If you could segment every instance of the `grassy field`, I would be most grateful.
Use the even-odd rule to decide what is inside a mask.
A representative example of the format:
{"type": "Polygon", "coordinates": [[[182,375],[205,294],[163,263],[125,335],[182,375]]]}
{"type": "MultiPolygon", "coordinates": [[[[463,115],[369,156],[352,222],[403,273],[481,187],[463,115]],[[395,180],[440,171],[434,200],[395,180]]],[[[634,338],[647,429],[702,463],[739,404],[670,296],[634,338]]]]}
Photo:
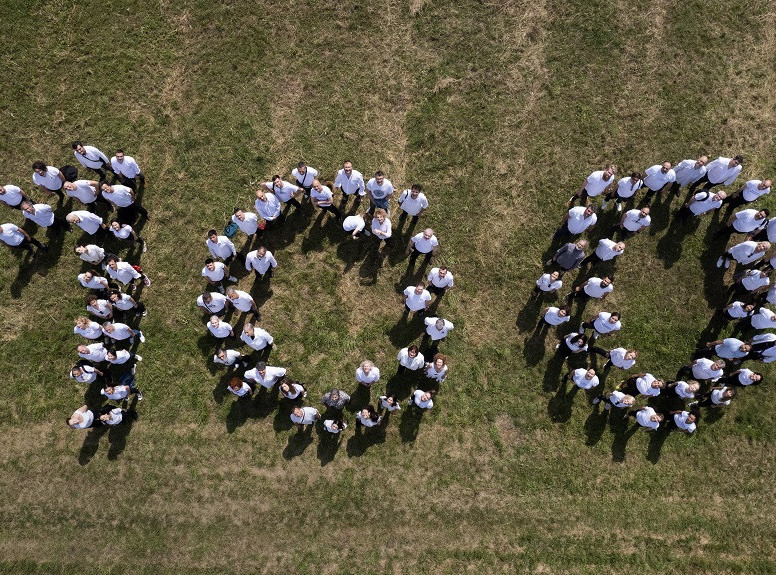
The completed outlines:
{"type": "MultiPolygon", "coordinates": [[[[72,319],[82,314],[81,263],[71,251],[81,233],[50,240],[51,251],[29,267],[16,253],[0,249],[0,366],[0,573],[104,573],[597,573],[773,573],[776,569],[774,414],[769,408],[775,373],[767,367],[765,385],[744,391],[729,408],[703,420],[695,436],[634,434],[561,384],[566,368],[551,356],[558,334],[533,335],[541,304],[525,303],[551,249],[550,238],[569,196],[591,170],[613,161],[623,172],[698,155],[745,155],[744,180],[774,174],[774,6],[756,2],[581,1],[325,2],[50,2],[2,2],[0,179],[32,192],[30,163],[39,158],[57,166],[73,162],[69,144],[77,137],[108,152],[120,146],[137,159],[149,179],[143,199],[153,218],[142,230],[150,251],[120,254],[143,265],[155,283],[142,294],[149,309],[137,381],[145,393],[137,423],[102,434],[70,431],[63,421],[88,391],[66,377],[75,357],[72,319]],[[207,229],[223,227],[234,206],[251,207],[253,185],[305,159],[330,180],[347,157],[367,176],[381,168],[399,190],[420,181],[433,204],[420,223],[435,228],[457,287],[438,307],[456,326],[444,347],[453,370],[429,414],[395,413],[382,431],[331,438],[291,430],[288,404],[263,396],[251,404],[226,394],[224,372],[211,365],[213,346],[196,307],[207,229]]],[[[367,357],[385,373],[371,397],[389,386],[406,397],[415,381],[393,377],[396,351],[421,335],[422,325],[401,320],[401,291],[419,278],[407,272],[405,227],[395,249],[381,258],[368,240],[348,241],[340,228],[308,207],[266,240],[280,264],[268,290],[241,272],[239,288],[255,291],[265,326],[279,345],[269,358],[308,385],[313,402],[333,385],[355,390],[353,371],[367,357]]],[[[732,279],[712,265],[725,246],[712,240],[720,214],[682,230],[672,218],[677,199],[655,202],[651,230],[632,241],[617,266],[616,289],[606,306],[623,311],[624,332],[611,341],[641,350],[637,368],[671,379],[701,339],[717,334],[711,318],[732,279]]],[[[607,211],[590,239],[596,241],[616,217],[607,211]]],[[[0,205],[2,221],[20,222],[19,214],[0,205]]]]}

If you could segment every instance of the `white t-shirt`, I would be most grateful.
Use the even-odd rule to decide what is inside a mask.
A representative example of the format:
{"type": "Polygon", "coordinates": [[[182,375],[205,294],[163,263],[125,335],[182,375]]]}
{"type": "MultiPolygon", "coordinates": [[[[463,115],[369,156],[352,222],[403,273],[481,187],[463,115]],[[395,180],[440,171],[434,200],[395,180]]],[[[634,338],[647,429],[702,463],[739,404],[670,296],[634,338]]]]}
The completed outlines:
{"type": "Polygon", "coordinates": [[[675,391],[678,396],[684,399],[694,399],[695,395],[693,391],[689,391],[689,384],[684,381],[679,381],[675,387],[675,391]]]}
{"type": "Polygon", "coordinates": [[[635,184],[632,181],[631,177],[623,177],[618,182],[617,191],[617,195],[619,198],[626,199],[632,197],[643,185],[643,180],[639,179],[635,184]]]}
{"type": "Polygon", "coordinates": [[[90,361],[99,362],[105,361],[107,351],[102,342],[99,342],[86,345],[87,353],[78,353],[79,357],[90,361]]]}
{"type": "Polygon", "coordinates": [[[203,267],[201,276],[205,277],[214,282],[220,282],[225,277],[226,273],[226,265],[222,262],[213,262],[214,266],[213,270],[210,270],[207,265],[203,267]]]}
{"type": "Polygon", "coordinates": [[[689,417],[690,413],[687,411],[682,411],[681,414],[674,414],[674,421],[677,427],[688,432],[689,433],[693,433],[696,429],[696,423],[686,423],[686,419],[689,417]]]}
{"type": "Polygon", "coordinates": [[[239,351],[232,349],[226,349],[225,352],[225,358],[221,359],[218,354],[214,354],[213,361],[215,364],[219,364],[227,366],[231,366],[241,357],[241,353],[239,351]]]}
{"type": "Polygon", "coordinates": [[[220,320],[219,319],[219,323],[215,326],[210,322],[207,323],[208,328],[212,335],[218,338],[222,339],[230,336],[232,330],[231,325],[224,321],[220,320]]]}
{"type": "Polygon", "coordinates": [[[762,330],[776,327],[776,313],[766,307],[762,307],[758,309],[757,313],[753,314],[751,318],[751,324],[754,329],[762,330]]]}
{"type": "Polygon", "coordinates": [[[264,376],[262,376],[256,367],[245,372],[244,377],[255,381],[259,384],[268,389],[271,389],[276,382],[281,378],[286,375],[286,369],[272,366],[266,366],[266,370],[264,376]]]}
{"type": "Polygon", "coordinates": [[[356,231],[360,232],[364,229],[365,225],[365,221],[362,215],[356,214],[357,215],[348,216],[344,218],[343,223],[343,230],[350,232],[356,231]]]}
{"type": "Polygon", "coordinates": [[[349,195],[357,193],[361,196],[365,196],[365,185],[362,174],[358,171],[354,169],[352,170],[349,179],[344,170],[345,169],[340,169],[337,174],[334,184],[336,188],[340,188],[344,194],[349,195]]]}
{"type": "Polygon", "coordinates": [[[123,349],[121,350],[116,350],[115,357],[113,360],[108,359],[108,362],[114,365],[120,365],[125,363],[131,359],[132,355],[128,350],[123,349]]]}
{"type": "Polygon", "coordinates": [[[60,172],[55,166],[47,166],[47,173],[41,176],[36,172],[33,173],[33,182],[37,185],[42,186],[51,191],[55,191],[61,189],[63,185],[63,181],[59,176],[60,172]]]}
{"type": "Polygon", "coordinates": [[[544,318],[547,323],[554,326],[560,325],[565,322],[570,321],[570,317],[568,314],[564,316],[558,316],[559,307],[550,306],[545,313],[544,318]]]}
{"type": "Polygon", "coordinates": [[[91,426],[94,420],[94,413],[90,410],[83,412],[76,410],[71,417],[80,416],[82,419],[82,421],[71,426],[72,428],[77,429],[85,429],[91,426]]]}
{"type": "Polygon", "coordinates": [[[612,292],[614,288],[613,283],[601,288],[602,278],[592,277],[588,281],[584,288],[584,292],[591,297],[596,298],[602,298],[606,294],[612,292]]]}
{"type": "Polygon", "coordinates": [[[583,368],[577,368],[572,373],[572,380],[576,386],[582,389],[587,390],[591,389],[599,385],[599,379],[597,375],[594,375],[591,379],[587,379],[587,369],[583,368]]]}
{"type": "Polygon", "coordinates": [[[738,359],[744,357],[749,353],[740,349],[740,347],[745,344],[742,340],[730,337],[722,339],[722,343],[715,346],[715,352],[720,358],[729,359],[738,359]]]}
{"type": "Polygon", "coordinates": [[[612,405],[617,408],[622,408],[629,407],[631,404],[624,404],[623,399],[625,398],[626,394],[618,390],[614,390],[609,394],[608,398],[612,405]]]}
{"type": "Polygon", "coordinates": [[[431,269],[430,273],[428,274],[427,279],[430,283],[436,287],[441,289],[445,289],[454,287],[453,275],[448,269],[444,277],[440,277],[440,268],[436,267],[431,269]]]}
{"type": "Polygon", "coordinates": [[[105,420],[102,420],[105,425],[113,426],[117,425],[121,423],[123,419],[123,413],[121,408],[115,407],[108,412],[109,419],[105,420]]]}
{"type": "Polygon", "coordinates": [[[755,383],[751,378],[754,372],[751,370],[746,368],[742,368],[738,375],[738,380],[741,385],[746,386],[751,385],[755,383]]]}
{"type": "Polygon", "coordinates": [[[694,215],[701,215],[712,210],[720,208],[723,202],[723,199],[715,199],[716,195],[707,191],[697,192],[694,196],[695,201],[690,204],[689,208],[694,215]]]}
{"type": "Polygon", "coordinates": [[[112,185],[113,191],[103,189],[102,194],[105,199],[119,207],[127,207],[133,204],[134,199],[134,195],[131,188],[118,184],[112,185]]]}
{"type": "Polygon", "coordinates": [[[217,292],[209,292],[211,296],[211,301],[206,304],[201,294],[196,301],[198,306],[206,310],[210,315],[220,313],[225,308],[227,299],[229,299],[224,295],[217,292]]]}
{"type": "Polygon", "coordinates": [[[232,215],[231,221],[237,225],[242,232],[248,235],[254,235],[258,229],[258,215],[251,212],[243,212],[244,219],[241,221],[236,215],[232,215]]]}
{"type": "Polygon", "coordinates": [[[371,178],[366,185],[366,189],[369,190],[373,198],[377,200],[383,199],[391,195],[394,190],[392,183],[386,178],[383,179],[382,185],[377,184],[376,178],[371,178]]]}
{"type": "Polygon", "coordinates": [[[434,234],[428,239],[425,238],[423,232],[421,232],[412,237],[412,241],[416,250],[421,253],[426,254],[432,252],[433,249],[439,245],[439,242],[434,234]]]}
{"type": "Polygon", "coordinates": [[[135,303],[131,296],[125,293],[120,293],[118,301],[113,302],[112,300],[111,304],[116,308],[123,311],[127,311],[135,308],[135,303]]]}
{"type": "Polygon", "coordinates": [[[692,367],[692,373],[695,379],[702,380],[711,379],[709,380],[716,381],[723,375],[723,369],[714,370],[712,369],[713,361],[707,358],[698,358],[692,367]]]}
{"type": "Polygon", "coordinates": [[[90,180],[77,180],[72,183],[77,187],[73,190],[65,190],[67,195],[76,199],[85,204],[93,203],[96,199],[98,194],[96,188],[90,184],[90,180]]]}
{"type": "Polygon", "coordinates": [[[72,215],[77,216],[81,220],[75,224],[87,233],[91,235],[95,234],[99,230],[103,223],[103,219],[96,214],[83,210],[76,210],[67,215],[70,216],[72,215]]]}
{"type": "Polygon", "coordinates": [[[240,387],[236,390],[231,387],[232,386],[227,386],[227,389],[236,396],[241,397],[251,393],[251,388],[247,383],[243,381],[240,387]]]}
{"type": "Polygon", "coordinates": [[[51,226],[54,222],[55,216],[51,207],[47,204],[33,204],[35,213],[31,214],[25,211],[22,212],[24,217],[29,219],[38,225],[45,228],[51,226]]]}
{"type": "Polygon", "coordinates": [[[119,281],[125,285],[129,284],[132,280],[141,278],[141,274],[135,270],[133,266],[127,262],[119,261],[116,266],[115,272],[110,266],[105,267],[106,271],[112,279],[119,281]]]}
{"type": "Polygon", "coordinates": [[[398,202],[401,209],[411,216],[416,216],[423,210],[428,208],[428,201],[425,195],[420,191],[415,199],[412,197],[410,189],[406,189],[399,195],[398,202]]]}
{"type": "Polygon", "coordinates": [[[613,248],[618,244],[609,238],[602,238],[599,242],[595,252],[598,257],[603,261],[609,261],[624,253],[624,249],[620,251],[617,251],[613,248]]]}
{"type": "Polygon", "coordinates": [[[668,183],[674,182],[676,178],[674,170],[672,169],[665,173],[662,172],[662,165],[653,165],[645,171],[644,185],[646,185],[650,190],[657,191],[663,188],[668,183]]]}
{"type": "Polygon", "coordinates": [[[745,265],[753,262],[761,258],[765,252],[763,251],[756,252],[755,250],[758,242],[752,241],[745,241],[731,247],[728,251],[728,254],[736,260],[739,264],[745,265]]]}
{"type": "Polygon", "coordinates": [[[599,195],[611,184],[615,181],[613,175],[610,175],[608,180],[603,180],[604,170],[599,170],[591,173],[586,180],[585,189],[590,197],[594,197],[599,195]]]}
{"type": "Polygon", "coordinates": [[[274,338],[264,329],[254,326],[254,332],[253,336],[249,336],[244,330],[241,334],[240,339],[250,347],[253,349],[258,351],[263,349],[274,342],[274,338]]]}
{"type": "Polygon", "coordinates": [[[242,312],[247,312],[251,310],[254,304],[254,300],[250,294],[244,291],[240,290],[235,290],[234,292],[237,296],[237,298],[230,298],[231,304],[238,310],[242,312]]]}
{"type": "Polygon", "coordinates": [[[423,409],[431,409],[433,406],[433,399],[429,397],[426,401],[422,401],[422,397],[425,392],[419,389],[413,393],[413,400],[415,404],[419,407],[423,409]]]}
{"type": "Polygon", "coordinates": [[[636,361],[635,359],[624,359],[627,352],[626,348],[619,347],[614,349],[610,350],[609,355],[613,365],[621,369],[627,370],[634,366],[636,361]]]}
{"type": "Polygon", "coordinates": [[[604,335],[621,329],[622,325],[619,319],[614,323],[610,323],[611,313],[603,311],[598,314],[598,316],[594,322],[594,328],[599,334],[604,335]]]}
{"type": "Polygon", "coordinates": [[[419,351],[415,357],[410,357],[407,346],[399,351],[397,358],[400,365],[413,371],[422,368],[425,364],[424,356],[419,351]]]}
{"type": "Polygon", "coordinates": [[[401,407],[398,401],[392,405],[387,402],[387,396],[379,396],[379,407],[386,410],[390,412],[401,410],[401,407]]]}
{"type": "Polygon", "coordinates": [[[257,271],[260,275],[264,275],[268,271],[270,267],[275,268],[277,267],[277,262],[272,253],[267,249],[263,257],[258,257],[258,250],[253,250],[247,254],[245,264],[246,270],[250,271],[253,269],[257,271]]]}
{"type": "Polygon", "coordinates": [[[750,180],[745,183],[742,195],[746,202],[753,202],[763,195],[770,193],[770,186],[762,189],[758,188],[762,181],[760,180],[750,180]]]}
{"type": "Polygon", "coordinates": [[[440,340],[446,337],[449,331],[453,329],[454,327],[453,323],[447,320],[443,320],[444,324],[441,330],[436,328],[436,321],[441,318],[435,317],[431,318],[425,318],[424,322],[426,326],[426,333],[431,337],[432,341],[440,340]]]}
{"type": "Polygon", "coordinates": [[[99,299],[94,302],[94,305],[87,305],[86,310],[96,316],[102,319],[108,319],[112,314],[112,310],[110,305],[108,301],[103,299],[99,299]]]}
{"type": "Polygon", "coordinates": [[[435,380],[441,383],[445,380],[448,371],[448,367],[446,364],[442,366],[442,368],[438,370],[432,360],[426,368],[425,372],[427,377],[431,379],[435,380]]]}
{"type": "Polygon", "coordinates": [[[333,198],[333,194],[331,190],[328,186],[322,185],[320,191],[315,188],[311,188],[310,195],[312,199],[315,199],[318,203],[319,207],[331,206],[333,198]]]}
{"type": "Polygon", "coordinates": [[[656,430],[659,428],[660,422],[650,420],[650,418],[656,414],[655,410],[651,407],[648,406],[643,408],[636,412],[636,418],[639,425],[649,429],[656,430]]]}
{"type": "Polygon", "coordinates": [[[631,209],[626,212],[623,220],[621,221],[624,228],[631,232],[638,232],[641,228],[649,226],[651,222],[651,216],[648,215],[642,218],[640,209],[631,209]]]}
{"type": "Polygon", "coordinates": [[[3,186],[4,193],[0,193],[0,201],[1,201],[13,207],[18,206],[24,199],[22,191],[20,187],[13,185],[7,184],[3,186]]]}
{"type": "Polygon", "coordinates": [[[587,343],[581,347],[575,340],[580,334],[576,332],[572,332],[565,337],[564,340],[566,347],[573,352],[587,351],[588,347],[587,343]]]}
{"type": "Polygon", "coordinates": [[[751,208],[738,211],[736,213],[732,223],[734,229],[741,233],[750,233],[755,231],[761,229],[768,224],[768,218],[763,218],[757,221],[756,216],[758,214],[759,210],[751,208]]]}
{"type": "Polygon", "coordinates": [[[372,232],[378,239],[384,240],[390,238],[392,234],[392,226],[391,222],[388,218],[384,218],[382,224],[377,217],[374,217],[371,224],[372,232]],[[381,234],[376,234],[377,230],[383,233],[381,234]]]}
{"type": "Polygon", "coordinates": [[[676,180],[682,187],[691,185],[705,175],[706,171],[706,166],[701,166],[696,169],[697,160],[685,159],[680,162],[674,169],[676,180]]]}
{"type": "Polygon", "coordinates": [[[119,173],[125,177],[133,180],[140,172],[139,166],[133,157],[124,155],[122,162],[119,162],[115,156],[111,158],[110,162],[114,172],[119,173]]]}
{"type": "Polygon", "coordinates": [[[747,312],[745,309],[745,304],[740,301],[734,301],[726,311],[729,316],[734,319],[742,319],[753,315],[753,312],[747,312]]]}
{"type": "Polygon", "coordinates": [[[297,416],[292,412],[290,416],[292,422],[296,424],[303,425],[308,425],[313,424],[316,420],[319,414],[318,410],[312,407],[307,406],[302,408],[303,414],[301,417],[297,416]]]}
{"type": "Polygon", "coordinates": [[[96,322],[90,321],[89,325],[85,328],[82,328],[76,325],[74,328],[74,334],[81,335],[88,339],[96,339],[101,338],[103,334],[101,326],[96,322]]]}
{"type": "Polygon", "coordinates": [[[723,184],[725,187],[731,185],[735,180],[742,169],[740,164],[734,167],[729,167],[731,158],[719,157],[706,165],[708,179],[711,184],[723,184]]]}
{"type": "Polygon", "coordinates": [[[15,224],[9,223],[5,223],[0,226],[0,240],[10,246],[17,246],[22,243],[25,239],[24,235],[15,224]]]}
{"type": "Polygon", "coordinates": [[[363,368],[360,366],[356,369],[355,376],[358,382],[368,386],[379,380],[380,376],[380,370],[375,366],[372,367],[368,374],[364,372],[363,368]]]}
{"type": "Polygon", "coordinates": [[[131,390],[129,386],[125,385],[117,385],[113,387],[113,393],[107,393],[105,389],[102,389],[100,393],[107,398],[115,401],[124,399],[128,397],[131,390]]]}
{"type": "Polygon", "coordinates": [[[133,338],[134,334],[133,330],[127,325],[123,323],[117,322],[112,322],[113,329],[110,333],[103,327],[103,333],[108,337],[114,340],[118,341],[133,338]]]}
{"type": "Polygon", "coordinates": [[[306,166],[306,170],[304,174],[300,174],[298,168],[294,168],[291,173],[292,175],[303,188],[308,188],[312,186],[312,182],[318,175],[318,170],[309,166],[306,166]]]}
{"type": "Polygon", "coordinates": [[[118,230],[111,226],[109,229],[117,239],[127,240],[132,234],[133,228],[127,224],[121,224],[118,230]]]}
{"type": "MultiPolygon", "coordinates": [[[[104,249],[96,245],[92,244],[87,244],[89,245],[83,246],[85,249],[84,253],[79,254],[79,258],[88,263],[96,264],[100,264],[105,257],[105,253],[104,249]]],[[[84,287],[90,287],[89,285],[84,287]]],[[[96,289],[102,289],[101,287],[96,289]]]]}
{"type": "Polygon", "coordinates": [[[759,270],[754,269],[752,270],[748,270],[746,274],[741,281],[742,285],[749,291],[754,291],[762,287],[768,286],[770,282],[768,275],[761,277],[759,270]]]}
{"type": "Polygon", "coordinates": [[[586,207],[582,206],[578,206],[570,209],[568,213],[567,227],[571,234],[581,234],[588,228],[594,225],[597,221],[597,214],[594,212],[585,218],[586,207]]]}
{"type": "Polygon", "coordinates": [[[423,310],[427,308],[426,302],[430,302],[432,298],[430,292],[424,289],[420,294],[415,294],[415,286],[408,286],[404,291],[404,296],[406,297],[405,304],[411,311],[415,312],[423,310]]]}
{"type": "Polygon", "coordinates": [[[643,376],[636,379],[636,386],[639,392],[643,395],[652,397],[656,397],[660,394],[661,390],[660,388],[654,388],[650,385],[657,379],[651,374],[647,373],[643,376]]]}
{"type": "Polygon", "coordinates": [[[562,281],[559,279],[553,281],[550,273],[544,273],[536,282],[536,284],[539,289],[545,292],[549,292],[553,291],[558,290],[562,287],[562,281]]]}
{"type": "Polygon", "coordinates": [[[333,428],[334,420],[325,420],[323,424],[324,427],[328,432],[336,434],[340,433],[341,431],[347,427],[343,421],[343,426],[340,428],[335,429],[333,428]]]}

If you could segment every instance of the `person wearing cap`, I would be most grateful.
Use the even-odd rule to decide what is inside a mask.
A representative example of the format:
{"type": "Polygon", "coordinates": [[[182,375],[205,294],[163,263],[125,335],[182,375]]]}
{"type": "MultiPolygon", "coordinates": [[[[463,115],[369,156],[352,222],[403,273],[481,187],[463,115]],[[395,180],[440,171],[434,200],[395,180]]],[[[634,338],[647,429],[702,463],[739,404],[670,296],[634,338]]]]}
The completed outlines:
{"type": "Polygon", "coordinates": [[[304,190],[304,198],[309,197],[313,184],[313,180],[318,177],[318,170],[309,166],[303,161],[299,161],[296,167],[292,170],[291,174],[296,180],[296,185],[304,190]]]}
{"type": "Polygon", "coordinates": [[[256,367],[245,372],[244,377],[247,380],[253,381],[261,385],[267,389],[272,389],[276,382],[286,375],[287,369],[273,366],[269,366],[264,362],[262,361],[257,363],[256,367]]]}
{"type": "Polygon", "coordinates": [[[336,388],[334,388],[322,396],[321,403],[329,408],[336,410],[340,410],[349,404],[351,398],[348,394],[336,388]]]}
{"type": "Polygon", "coordinates": [[[744,159],[742,155],[736,155],[735,157],[729,158],[721,156],[714,160],[706,166],[706,173],[689,187],[690,191],[694,192],[697,187],[704,183],[703,191],[708,191],[718,185],[728,186],[732,185],[742,170],[742,166],[744,159]]]}

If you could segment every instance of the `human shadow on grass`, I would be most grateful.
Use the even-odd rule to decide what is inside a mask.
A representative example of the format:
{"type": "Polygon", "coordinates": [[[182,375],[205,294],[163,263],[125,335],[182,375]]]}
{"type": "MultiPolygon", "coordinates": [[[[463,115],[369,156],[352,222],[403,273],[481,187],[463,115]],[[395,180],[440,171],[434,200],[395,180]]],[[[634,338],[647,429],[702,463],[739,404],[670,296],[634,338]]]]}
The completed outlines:
{"type": "Polygon", "coordinates": [[[364,260],[369,252],[369,239],[363,235],[352,239],[349,234],[345,233],[342,238],[337,247],[337,255],[339,259],[343,261],[345,265],[343,273],[349,272],[358,262],[364,260]]]}
{"type": "Polygon", "coordinates": [[[557,388],[555,395],[548,403],[547,410],[551,421],[558,423],[564,422],[569,420],[571,416],[574,399],[579,391],[579,387],[569,382],[566,378],[562,378],[557,388]]]}
{"type": "Polygon", "coordinates": [[[368,387],[359,383],[356,388],[350,394],[350,402],[346,405],[346,410],[351,413],[355,413],[370,404],[371,400],[371,387],[368,387]]]}
{"type": "Polygon", "coordinates": [[[671,433],[664,425],[654,432],[650,432],[650,439],[647,451],[647,460],[653,464],[657,464],[661,456],[663,446],[667,438],[671,433]]]}
{"type": "Polygon", "coordinates": [[[715,341],[727,322],[724,316],[724,312],[720,312],[718,311],[711,317],[706,327],[700,333],[696,344],[696,348],[704,347],[707,342],[715,341]]]}
{"type": "Polygon", "coordinates": [[[610,411],[599,409],[599,405],[596,404],[584,423],[584,429],[586,436],[586,440],[585,444],[588,446],[594,446],[600,441],[606,428],[608,418],[610,411]]]}
{"type": "Polygon", "coordinates": [[[136,410],[137,400],[137,396],[135,395],[120,424],[111,427],[108,433],[109,450],[107,456],[108,460],[116,460],[122,454],[126,447],[127,439],[138,416],[136,410]]]}
{"type": "Polygon", "coordinates": [[[371,286],[376,284],[379,273],[383,266],[385,255],[381,249],[379,243],[375,242],[368,246],[367,252],[359,269],[360,285],[365,286],[371,286]]]}
{"type": "Polygon", "coordinates": [[[545,304],[544,298],[541,294],[539,297],[529,297],[522,309],[518,312],[515,323],[519,333],[525,333],[535,328],[537,324],[537,320],[545,304]]]}
{"type": "Polygon", "coordinates": [[[238,372],[230,370],[222,375],[213,389],[212,395],[215,402],[220,405],[229,393],[227,388],[230,380],[234,377],[239,377],[238,372]]]}
{"type": "Polygon", "coordinates": [[[386,437],[384,424],[368,428],[355,426],[354,434],[348,440],[346,446],[346,452],[349,457],[360,457],[372,446],[385,443],[386,437]]]}
{"type": "Polygon", "coordinates": [[[407,313],[403,313],[396,322],[386,333],[393,346],[400,349],[409,345],[424,332],[424,319],[413,313],[411,319],[407,313]]]}
{"type": "Polygon", "coordinates": [[[687,217],[687,222],[682,221],[682,217],[678,214],[674,214],[669,227],[663,236],[657,243],[656,256],[662,260],[665,269],[669,269],[681,258],[684,239],[696,230],[699,224],[698,217],[691,215],[687,217]]]}
{"type": "Polygon", "coordinates": [[[100,426],[96,427],[93,427],[88,430],[81,449],[79,453],[79,464],[83,466],[89,464],[92,459],[98,450],[100,441],[103,436],[108,431],[107,426],[100,426]]]}
{"type": "Polygon", "coordinates": [[[543,391],[548,392],[552,392],[557,391],[559,386],[566,359],[560,353],[555,353],[548,361],[545,370],[543,382],[543,391]]]}
{"type": "Polygon", "coordinates": [[[303,255],[313,251],[322,251],[326,249],[326,244],[325,239],[328,239],[330,243],[336,243],[342,240],[342,229],[339,224],[337,219],[320,210],[312,224],[308,229],[307,234],[302,240],[300,248],[303,255]]]}
{"type": "Polygon", "coordinates": [[[403,443],[414,442],[417,437],[424,410],[411,407],[402,406],[403,408],[399,425],[399,434],[403,443]]]}
{"type": "MultiPolygon", "coordinates": [[[[261,387],[255,398],[252,399],[248,396],[239,397],[234,400],[229,413],[226,418],[226,423],[227,433],[231,434],[239,427],[243,425],[249,418],[256,419],[265,417],[274,411],[275,404],[272,398],[267,400],[265,388],[261,387]],[[265,393],[261,393],[263,389],[265,393]]],[[[291,422],[289,418],[289,428],[291,422]]]]}
{"type": "MultiPolygon", "coordinates": [[[[318,435],[318,441],[316,455],[320,462],[321,467],[325,466],[332,461],[333,461],[342,443],[342,433],[335,434],[327,432],[321,428],[317,429],[318,435]]],[[[325,415],[321,418],[324,419],[325,415]]]]}
{"type": "Polygon", "coordinates": [[[545,356],[546,341],[546,337],[549,330],[549,325],[542,321],[532,333],[531,336],[526,338],[523,343],[523,355],[528,367],[537,365],[545,356]]]}
{"type": "Polygon", "coordinates": [[[634,434],[639,431],[639,427],[636,423],[628,427],[628,420],[619,415],[611,417],[611,424],[616,423],[617,427],[613,432],[614,436],[611,447],[612,460],[615,462],[625,462],[627,451],[627,443],[634,434]]]}
{"type": "MultiPolygon", "coordinates": [[[[394,396],[398,402],[408,398],[412,390],[416,388],[423,388],[424,380],[428,380],[423,375],[422,369],[414,371],[407,370],[401,373],[396,373],[386,382],[385,394],[394,396]]],[[[386,416],[391,412],[386,412],[386,416]]]]}
{"type": "MultiPolygon", "coordinates": [[[[220,340],[214,337],[209,331],[205,324],[202,328],[205,332],[197,339],[197,346],[200,350],[203,357],[207,360],[211,359],[214,354],[216,349],[222,345],[226,345],[230,342],[236,341],[229,338],[224,339],[226,340],[220,340]]],[[[215,373],[214,365],[209,365],[213,362],[208,362],[211,374],[215,373]]]]}
{"type": "Polygon", "coordinates": [[[290,433],[288,437],[288,442],[282,453],[283,459],[290,460],[304,453],[304,451],[313,443],[313,435],[314,425],[306,425],[303,429],[299,429],[294,433],[290,433]]]}

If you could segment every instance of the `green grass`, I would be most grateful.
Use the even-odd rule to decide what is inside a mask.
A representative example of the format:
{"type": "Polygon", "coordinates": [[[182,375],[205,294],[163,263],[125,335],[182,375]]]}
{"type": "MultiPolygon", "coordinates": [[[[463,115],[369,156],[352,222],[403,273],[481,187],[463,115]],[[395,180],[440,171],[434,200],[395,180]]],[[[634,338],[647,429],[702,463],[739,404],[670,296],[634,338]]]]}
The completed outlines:
{"type": "MultiPolygon", "coordinates": [[[[564,202],[592,169],[612,160],[623,172],[696,155],[745,154],[744,178],[769,176],[774,168],[772,66],[776,44],[767,5],[749,2],[413,2],[408,3],[126,2],[115,4],[11,1],[0,6],[2,23],[0,178],[30,191],[31,162],[71,163],[70,140],[80,138],[109,152],[120,146],[137,158],[149,179],[144,201],[154,219],[142,229],[150,248],[141,261],[155,282],[142,296],[149,309],[138,379],[146,395],[133,426],[96,436],[69,431],[62,420],[83,401],[84,389],[65,376],[75,356],[72,319],[83,312],[72,233],[31,268],[9,250],[0,250],[0,361],[4,376],[0,391],[0,572],[62,574],[90,569],[100,573],[531,573],[770,573],[774,571],[774,416],[769,408],[773,369],[760,389],[746,389],[725,412],[703,421],[695,437],[631,435],[558,387],[564,368],[550,358],[557,335],[531,336],[541,307],[525,303],[549,250],[549,234],[561,218],[564,202]],[[287,406],[271,402],[246,406],[225,393],[223,372],[211,368],[212,345],[195,310],[207,228],[222,228],[233,207],[252,205],[252,182],[289,170],[302,157],[330,180],[346,157],[367,176],[381,168],[400,190],[416,180],[425,187],[433,205],[421,224],[435,228],[458,287],[439,306],[456,327],[445,346],[453,369],[432,410],[420,419],[394,413],[384,433],[364,440],[347,429],[339,444],[314,434],[309,439],[291,430],[287,406]]],[[[384,373],[377,392],[392,378],[397,348],[417,339],[420,326],[398,324],[406,263],[398,248],[380,262],[333,225],[307,213],[291,215],[286,230],[266,240],[280,262],[269,296],[260,293],[263,326],[277,339],[271,359],[308,385],[312,401],[334,384],[350,391],[361,359],[372,358],[384,373]]],[[[611,341],[641,350],[638,368],[669,378],[689,357],[725,290],[713,263],[722,246],[710,240],[720,218],[711,216],[685,237],[670,221],[676,201],[655,206],[652,230],[631,241],[618,267],[610,305],[623,311],[624,333],[611,341]]],[[[2,208],[3,221],[19,221],[18,213],[2,208]]],[[[598,228],[605,231],[615,218],[608,211],[598,228]]],[[[393,379],[407,394],[411,382],[393,379]]]]}

